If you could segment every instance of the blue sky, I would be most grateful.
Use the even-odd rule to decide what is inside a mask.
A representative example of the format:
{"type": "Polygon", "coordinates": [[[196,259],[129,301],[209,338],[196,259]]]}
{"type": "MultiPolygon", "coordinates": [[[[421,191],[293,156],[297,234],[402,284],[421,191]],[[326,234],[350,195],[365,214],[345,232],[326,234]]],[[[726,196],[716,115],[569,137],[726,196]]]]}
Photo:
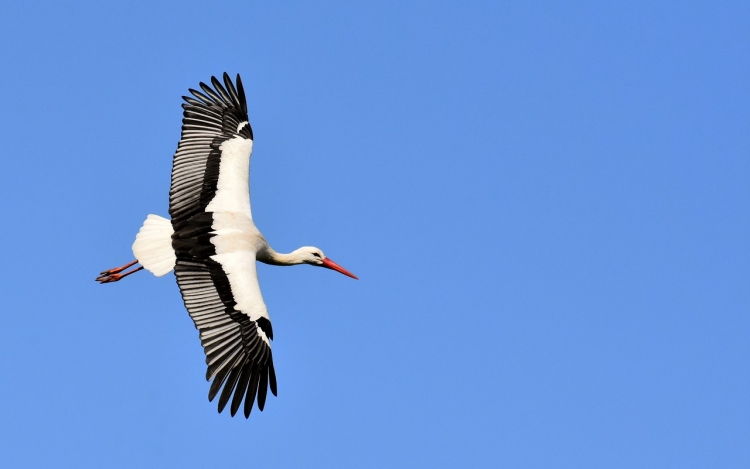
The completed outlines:
{"type": "Polygon", "coordinates": [[[750,8],[746,2],[480,2],[169,2],[5,4],[0,12],[3,157],[0,161],[0,195],[5,202],[3,221],[2,318],[0,410],[3,467],[406,467],[736,468],[750,466],[750,86],[750,8]],[[118,284],[101,286],[92,281],[99,271],[129,261],[134,236],[147,213],[166,215],[172,154],[179,138],[182,94],[223,71],[243,74],[255,138],[251,180],[254,219],[272,245],[282,253],[313,244],[361,278],[359,282],[321,269],[259,266],[260,283],[273,321],[279,395],[248,420],[217,414],[215,403],[208,403],[203,352],[171,274],[163,279],[140,273],[118,284]]]}

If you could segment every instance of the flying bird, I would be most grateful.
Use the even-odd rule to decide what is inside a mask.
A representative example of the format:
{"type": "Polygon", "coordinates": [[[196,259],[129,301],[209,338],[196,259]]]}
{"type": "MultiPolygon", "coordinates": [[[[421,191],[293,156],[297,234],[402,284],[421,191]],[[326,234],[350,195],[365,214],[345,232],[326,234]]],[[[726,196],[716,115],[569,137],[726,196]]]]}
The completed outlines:
{"type": "Polygon", "coordinates": [[[257,395],[257,407],[263,411],[268,389],[277,396],[277,385],[271,349],[273,331],[268,311],[261,294],[256,271],[256,261],[279,266],[306,264],[332,269],[352,278],[357,277],[328,258],[316,247],[302,247],[288,254],[277,253],[268,243],[253,222],[249,192],[249,168],[253,145],[253,132],[249,121],[245,93],[239,74],[234,85],[228,74],[224,73],[223,84],[214,76],[210,86],[200,82],[201,91],[190,89],[192,97],[184,96],[181,137],[173,161],[169,199],[170,220],[149,213],[138,233],[132,248],[136,260],[123,266],[103,271],[97,279],[101,284],[115,282],[145,268],[159,278],[173,270],[186,308],[196,327],[206,356],[206,380],[211,381],[208,396],[210,402],[219,394],[218,411],[222,412],[231,399],[230,412],[233,417],[244,400],[244,416],[249,417],[257,395]]]}

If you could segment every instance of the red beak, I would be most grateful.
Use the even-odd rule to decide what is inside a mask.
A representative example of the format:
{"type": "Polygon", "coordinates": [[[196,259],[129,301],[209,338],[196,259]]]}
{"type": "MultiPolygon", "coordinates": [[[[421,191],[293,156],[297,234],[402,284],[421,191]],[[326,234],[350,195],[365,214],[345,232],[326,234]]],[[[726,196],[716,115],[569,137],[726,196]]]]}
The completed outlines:
{"type": "Polygon", "coordinates": [[[328,258],[324,258],[326,259],[322,259],[322,266],[339,272],[354,279],[358,280],[358,277],[353,274],[337,264],[328,258]]]}

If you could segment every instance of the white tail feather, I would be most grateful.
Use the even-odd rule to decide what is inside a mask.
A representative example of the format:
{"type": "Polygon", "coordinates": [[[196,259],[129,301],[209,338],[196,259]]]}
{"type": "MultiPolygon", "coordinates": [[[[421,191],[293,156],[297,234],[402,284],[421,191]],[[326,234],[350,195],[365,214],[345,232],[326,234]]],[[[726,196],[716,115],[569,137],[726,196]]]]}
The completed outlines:
{"type": "Polygon", "coordinates": [[[143,266],[147,270],[151,272],[158,277],[165,275],[174,269],[176,259],[174,251],[172,247],[172,239],[173,229],[170,220],[164,218],[157,215],[149,214],[143,224],[136,237],[136,239],[132,247],[133,253],[136,258],[143,266]]]}

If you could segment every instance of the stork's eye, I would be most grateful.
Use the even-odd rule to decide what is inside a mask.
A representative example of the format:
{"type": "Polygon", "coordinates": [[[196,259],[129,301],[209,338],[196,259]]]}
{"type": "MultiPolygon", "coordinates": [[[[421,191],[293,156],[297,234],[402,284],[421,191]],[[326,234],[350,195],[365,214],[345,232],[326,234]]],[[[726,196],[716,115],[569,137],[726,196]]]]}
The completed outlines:
{"type": "Polygon", "coordinates": [[[321,256],[317,253],[313,253],[313,255],[317,258],[321,258],[321,256]]]}

